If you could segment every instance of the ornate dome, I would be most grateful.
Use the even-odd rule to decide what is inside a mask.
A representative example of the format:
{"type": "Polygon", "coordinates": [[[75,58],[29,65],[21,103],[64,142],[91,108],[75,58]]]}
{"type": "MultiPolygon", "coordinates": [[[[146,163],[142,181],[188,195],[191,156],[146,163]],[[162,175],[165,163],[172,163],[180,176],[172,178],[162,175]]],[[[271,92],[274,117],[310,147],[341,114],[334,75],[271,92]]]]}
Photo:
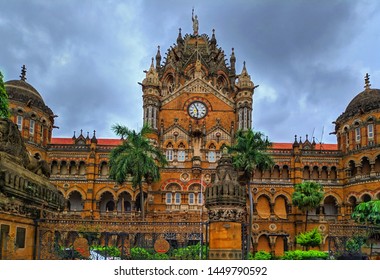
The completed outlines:
{"type": "Polygon", "coordinates": [[[7,89],[7,93],[9,94],[10,98],[19,99],[22,97],[33,100],[43,102],[41,103],[45,104],[41,96],[37,90],[32,86],[30,84],[23,80],[13,80],[5,82],[5,86],[7,89]]]}
{"type": "Polygon", "coordinates": [[[5,87],[9,97],[10,101],[14,100],[15,101],[21,102],[29,106],[34,106],[51,115],[53,114],[50,108],[46,106],[44,100],[40,94],[33,86],[26,82],[26,70],[25,66],[23,66],[21,75],[19,80],[12,80],[5,82],[5,87]]]}
{"type": "Polygon", "coordinates": [[[373,110],[380,109],[380,89],[371,89],[369,82],[369,76],[367,73],[365,80],[365,90],[356,95],[351,101],[348,105],[344,113],[338,118],[337,122],[343,122],[352,117],[358,114],[361,114],[369,112],[373,110]]]}

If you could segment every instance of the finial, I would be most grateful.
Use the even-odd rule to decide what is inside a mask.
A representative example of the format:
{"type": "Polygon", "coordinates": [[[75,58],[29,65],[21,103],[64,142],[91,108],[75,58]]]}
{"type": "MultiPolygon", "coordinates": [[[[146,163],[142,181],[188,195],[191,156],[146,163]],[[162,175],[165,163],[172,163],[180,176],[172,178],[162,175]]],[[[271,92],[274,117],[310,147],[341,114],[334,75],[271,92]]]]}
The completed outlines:
{"type": "Polygon", "coordinates": [[[24,65],[23,64],[20,77],[22,81],[26,81],[26,66],[24,65]]]}
{"type": "Polygon", "coordinates": [[[93,137],[96,137],[96,130],[94,130],[93,133],[93,137]]]}
{"type": "Polygon", "coordinates": [[[76,134],[75,136],[76,132],[75,130],[72,138],[72,139],[76,139],[76,134]]]}
{"type": "Polygon", "coordinates": [[[306,141],[308,141],[308,134],[306,134],[306,141]]]}
{"type": "Polygon", "coordinates": [[[83,131],[83,129],[80,130],[81,134],[79,135],[82,135],[83,131]]]}
{"type": "Polygon", "coordinates": [[[193,29],[193,33],[194,35],[198,35],[199,24],[197,15],[194,16],[194,8],[192,9],[192,13],[193,29]]]}
{"type": "Polygon", "coordinates": [[[367,73],[366,72],[365,80],[365,84],[364,88],[367,90],[369,90],[371,85],[370,82],[370,78],[369,80],[370,75],[367,73]]]}

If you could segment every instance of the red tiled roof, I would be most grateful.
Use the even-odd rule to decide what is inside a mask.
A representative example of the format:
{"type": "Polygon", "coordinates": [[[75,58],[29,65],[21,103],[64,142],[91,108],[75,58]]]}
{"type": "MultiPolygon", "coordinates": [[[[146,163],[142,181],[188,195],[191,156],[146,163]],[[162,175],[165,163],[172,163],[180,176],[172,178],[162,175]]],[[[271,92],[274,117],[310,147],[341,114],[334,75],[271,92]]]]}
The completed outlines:
{"type": "MultiPolygon", "coordinates": [[[[328,144],[322,143],[324,144],[317,144],[316,143],[315,150],[338,150],[338,148],[337,144],[328,144]]],[[[272,149],[292,149],[293,145],[293,143],[273,143],[272,145],[272,149]]]]}
{"type": "MultiPolygon", "coordinates": [[[[98,145],[109,146],[116,146],[120,144],[122,140],[118,139],[97,139],[98,143],[98,145]]],[[[73,144],[73,139],[71,138],[52,138],[51,143],[51,144],[58,145],[69,145],[73,144]]]]}
{"type": "MultiPolygon", "coordinates": [[[[120,144],[121,144],[121,139],[97,139],[98,143],[98,145],[107,146],[116,146],[120,144]]],[[[73,142],[72,138],[52,138],[51,143],[51,144],[60,145],[69,145],[73,144],[73,142]]],[[[315,149],[316,150],[337,150],[337,144],[316,144],[315,149]]],[[[276,150],[277,149],[281,150],[282,149],[292,149],[293,143],[273,143],[272,148],[272,149],[276,150]]]]}

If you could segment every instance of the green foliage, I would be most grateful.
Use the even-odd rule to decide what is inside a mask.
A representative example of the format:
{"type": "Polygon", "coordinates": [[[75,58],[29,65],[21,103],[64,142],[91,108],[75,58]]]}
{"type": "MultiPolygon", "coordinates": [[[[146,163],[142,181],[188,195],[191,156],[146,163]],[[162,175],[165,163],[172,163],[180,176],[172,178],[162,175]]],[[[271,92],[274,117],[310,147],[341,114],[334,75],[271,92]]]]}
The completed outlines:
{"type": "Polygon", "coordinates": [[[112,150],[110,154],[110,178],[121,184],[126,181],[129,175],[132,177],[132,186],[135,190],[139,186],[140,196],[140,205],[143,219],[144,217],[144,212],[143,191],[142,186],[143,180],[150,182],[154,182],[160,180],[160,168],[167,164],[166,158],[162,153],[159,148],[153,145],[148,137],[148,136],[152,131],[149,126],[145,125],[142,127],[141,131],[137,132],[135,130],[131,130],[124,126],[116,124],[112,128],[116,134],[124,139],[121,145],[112,150]]]}
{"type": "Polygon", "coordinates": [[[131,259],[136,260],[149,260],[153,257],[151,257],[152,254],[150,252],[143,248],[139,247],[133,247],[135,248],[131,248],[130,252],[131,256],[131,259]]]}
{"type": "Polygon", "coordinates": [[[357,254],[361,252],[361,248],[366,242],[366,238],[362,236],[355,236],[348,239],[348,241],[346,243],[346,251],[350,254],[357,254]]]}
{"type": "Polygon", "coordinates": [[[3,80],[3,76],[0,70],[0,118],[8,118],[10,115],[9,109],[9,105],[8,94],[7,94],[3,80]]]}
{"type": "Polygon", "coordinates": [[[310,260],[321,259],[325,260],[328,259],[328,255],[329,256],[327,252],[325,252],[314,250],[305,251],[299,250],[295,250],[293,251],[287,251],[281,259],[284,260],[310,260]]]}
{"type": "Polygon", "coordinates": [[[91,245],[91,250],[97,251],[99,253],[104,256],[106,255],[112,257],[119,257],[121,256],[121,252],[120,252],[119,248],[118,248],[114,246],[109,246],[93,245],[92,247],[91,245]]]}
{"type": "Polygon", "coordinates": [[[204,245],[201,246],[199,242],[198,244],[189,246],[182,248],[175,249],[166,254],[157,253],[152,250],[148,250],[144,248],[138,247],[131,248],[131,260],[166,260],[170,259],[179,260],[200,260],[200,250],[202,250],[202,259],[207,259],[207,247],[204,245]]]}
{"type": "Polygon", "coordinates": [[[271,147],[272,143],[267,139],[263,133],[250,130],[245,131],[240,130],[236,133],[235,140],[235,145],[228,147],[228,151],[232,154],[234,167],[239,170],[244,171],[246,175],[250,179],[250,175],[255,168],[258,167],[262,169],[266,169],[271,168],[274,164],[272,157],[266,151],[271,147]]]}
{"type": "Polygon", "coordinates": [[[201,246],[199,242],[198,244],[194,245],[192,245],[182,248],[175,249],[171,252],[171,256],[173,259],[180,260],[199,260],[200,258],[200,250],[202,250],[202,259],[206,259],[206,253],[207,249],[205,245],[201,246]]]}
{"type": "Polygon", "coordinates": [[[355,221],[360,223],[367,224],[373,224],[375,225],[380,224],[380,200],[371,200],[371,201],[359,203],[355,208],[354,211],[351,216],[355,221]]]}
{"type": "Polygon", "coordinates": [[[304,233],[300,233],[297,237],[296,235],[296,243],[307,248],[312,247],[319,246],[322,242],[322,236],[317,229],[318,228],[314,228],[313,230],[304,233]]]}
{"type": "Polygon", "coordinates": [[[319,205],[323,198],[324,194],[323,187],[319,184],[315,182],[311,181],[307,181],[300,184],[296,184],[294,187],[294,191],[292,195],[292,201],[293,205],[298,207],[301,211],[306,212],[305,231],[307,230],[307,222],[308,211],[314,209],[319,205]]]}
{"type": "Polygon", "coordinates": [[[253,255],[251,252],[249,255],[249,260],[270,260],[272,259],[272,255],[268,252],[264,251],[259,251],[257,252],[253,255]]]}

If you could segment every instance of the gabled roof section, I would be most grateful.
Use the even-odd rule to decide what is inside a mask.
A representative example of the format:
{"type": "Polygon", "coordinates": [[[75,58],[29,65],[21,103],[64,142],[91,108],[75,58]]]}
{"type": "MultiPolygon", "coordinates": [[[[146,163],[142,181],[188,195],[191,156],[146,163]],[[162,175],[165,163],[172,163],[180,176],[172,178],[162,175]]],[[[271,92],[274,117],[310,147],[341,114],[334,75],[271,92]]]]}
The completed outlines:
{"type": "Polygon", "coordinates": [[[201,78],[196,78],[187,82],[182,86],[177,89],[176,91],[162,99],[162,103],[160,104],[164,105],[170,102],[179,96],[183,93],[197,94],[201,93],[208,94],[213,94],[216,96],[225,103],[232,107],[234,106],[234,103],[232,99],[222,92],[216,88],[210,83],[201,78]]]}

